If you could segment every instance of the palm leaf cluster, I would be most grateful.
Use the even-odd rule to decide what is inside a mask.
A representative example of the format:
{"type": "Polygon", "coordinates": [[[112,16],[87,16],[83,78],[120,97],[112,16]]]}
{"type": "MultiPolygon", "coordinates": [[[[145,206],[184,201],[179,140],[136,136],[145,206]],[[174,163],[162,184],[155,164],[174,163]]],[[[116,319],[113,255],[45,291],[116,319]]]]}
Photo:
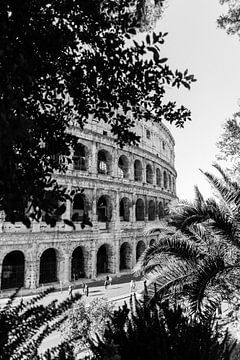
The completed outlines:
{"type": "Polygon", "coordinates": [[[66,311],[82,296],[77,294],[71,299],[67,299],[59,304],[56,299],[47,305],[43,305],[44,300],[49,293],[53,291],[50,287],[40,294],[35,296],[29,300],[20,301],[16,300],[17,291],[12,295],[6,305],[0,311],[0,360],[34,360],[61,359],[61,353],[64,353],[64,359],[72,359],[69,344],[63,343],[42,355],[39,354],[39,348],[45,338],[55,330],[59,328],[60,324],[66,320],[66,311]]]}
{"type": "Polygon", "coordinates": [[[220,174],[220,178],[205,171],[204,173],[217,194],[217,199],[213,198],[205,200],[197,187],[195,189],[195,199],[192,203],[185,201],[179,201],[170,207],[165,231],[163,230],[157,243],[145,250],[137,265],[136,270],[144,275],[148,281],[148,296],[151,301],[160,297],[182,301],[188,305],[188,311],[192,314],[203,316],[208,316],[218,305],[223,298],[228,298],[239,289],[240,245],[239,229],[240,211],[240,185],[232,181],[216,163],[214,166],[220,174]]]}

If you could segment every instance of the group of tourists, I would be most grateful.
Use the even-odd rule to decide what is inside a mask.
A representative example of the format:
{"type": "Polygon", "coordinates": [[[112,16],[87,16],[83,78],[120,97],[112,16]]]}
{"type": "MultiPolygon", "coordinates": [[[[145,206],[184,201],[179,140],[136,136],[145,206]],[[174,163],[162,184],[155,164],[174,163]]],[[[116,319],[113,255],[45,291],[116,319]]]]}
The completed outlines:
{"type": "MultiPolygon", "coordinates": [[[[82,283],[82,294],[87,296],[88,298],[89,294],[89,288],[87,284],[86,283],[82,283]]],[[[69,297],[72,298],[73,294],[73,287],[70,283],[68,290],[69,297]]]]}
{"type": "MultiPolygon", "coordinates": [[[[112,285],[112,277],[108,275],[105,278],[104,283],[104,287],[106,291],[109,288],[107,287],[112,285]]],[[[82,294],[87,296],[88,298],[89,294],[89,287],[86,283],[82,283],[82,294]]],[[[132,279],[130,282],[130,291],[131,293],[136,291],[136,285],[135,280],[132,279]]],[[[70,284],[68,290],[69,297],[72,298],[73,294],[73,288],[72,284],[70,284]]]]}

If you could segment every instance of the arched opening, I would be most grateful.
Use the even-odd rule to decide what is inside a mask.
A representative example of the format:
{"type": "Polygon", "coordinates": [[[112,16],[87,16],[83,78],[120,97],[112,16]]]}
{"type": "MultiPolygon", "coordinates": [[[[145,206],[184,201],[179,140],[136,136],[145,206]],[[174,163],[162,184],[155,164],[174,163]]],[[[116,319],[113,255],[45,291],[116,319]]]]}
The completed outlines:
{"type": "Polygon", "coordinates": [[[168,185],[168,180],[166,171],[164,169],[163,176],[164,184],[164,188],[167,189],[168,185]]]}
{"type": "Polygon", "coordinates": [[[12,251],[4,257],[2,268],[1,285],[1,289],[5,289],[18,288],[22,286],[24,286],[24,275],[25,261],[24,254],[20,251],[12,251]]]}
{"type": "Polygon", "coordinates": [[[109,273],[110,272],[109,259],[110,253],[109,255],[110,250],[108,245],[104,244],[106,245],[102,245],[98,250],[97,255],[97,274],[109,273]]]}
{"type": "Polygon", "coordinates": [[[153,182],[153,173],[152,166],[149,164],[147,164],[146,169],[146,182],[152,184],[153,182]]]}
{"type": "Polygon", "coordinates": [[[156,171],[156,184],[159,186],[161,186],[161,172],[159,168],[157,168],[156,171]]]}
{"type": "Polygon", "coordinates": [[[142,165],[140,160],[135,160],[134,165],[134,180],[137,181],[142,181],[142,165]]]}
{"type": "Polygon", "coordinates": [[[163,218],[165,214],[164,213],[164,207],[162,202],[160,200],[158,207],[158,213],[159,219],[163,218]]]}
{"type": "Polygon", "coordinates": [[[171,192],[172,188],[171,176],[169,174],[169,189],[171,192]]]}
{"type": "Polygon", "coordinates": [[[71,280],[74,281],[85,277],[84,255],[82,248],[79,246],[74,250],[72,254],[71,265],[71,280]]]}
{"type": "Polygon", "coordinates": [[[85,213],[86,213],[86,200],[84,195],[82,194],[77,194],[74,196],[73,203],[73,209],[72,220],[75,221],[82,221],[85,213]]]}
{"type": "Polygon", "coordinates": [[[151,221],[155,220],[155,202],[152,200],[149,201],[148,210],[148,220],[151,221]]]}
{"type": "Polygon", "coordinates": [[[149,245],[152,246],[156,244],[156,240],[155,239],[151,239],[149,245]]]}
{"type": "Polygon", "coordinates": [[[74,151],[73,160],[73,166],[74,170],[79,170],[86,171],[87,169],[87,147],[82,144],[78,143],[80,144],[77,144],[74,151]]]}
{"type": "Polygon", "coordinates": [[[121,155],[118,162],[118,172],[120,177],[123,178],[128,178],[129,172],[129,163],[127,157],[125,155],[121,155]]]}
{"type": "Polygon", "coordinates": [[[119,209],[120,222],[121,221],[129,221],[130,219],[130,202],[128,198],[125,197],[120,200],[119,209]]]}
{"type": "Polygon", "coordinates": [[[132,265],[132,252],[130,244],[126,242],[125,242],[121,245],[120,250],[120,270],[126,270],[131,269],[132,265]]]}
{"type": "Polygon", "coordinates": [[[137,199],[136,204],[136,221],[143,221],[144,219],[144,203],[142,199],[137,199]]]}
{"type": "Polygon", "coordinates": [[[144,242],[142,240],[137,243],[136,252],[136,261],[138,261],[138,260],[144,251],[146,247],[144,242]]]}
{"type": "Polygon", "coordinates": [[[97,210],[98,222],[109,222],[111,219],[111,207],[110,200],[108,196],[103,195],[103,196],[100,197],[97,203],[97,210]]]}
{"type": "Polygon", "coordinates": [[[172,191],[175,192],[175,180],[176,179],[172,178],[172,191]]]}
{"type": "Polygon", "coordinates": [[[48,248],[50,249],[45,250],[41,256],[40,261],[40,269],[39,284],[55,282],[57,281],[57,261],[56,250],[52,248],[48,248]]]}
{"type": "Polygon", "coordinates": [[[104,150],[100,150],[98,153],[98,173],[100,174],[109,175],[111,171],[111,156],[108,152],[104,150]]]}

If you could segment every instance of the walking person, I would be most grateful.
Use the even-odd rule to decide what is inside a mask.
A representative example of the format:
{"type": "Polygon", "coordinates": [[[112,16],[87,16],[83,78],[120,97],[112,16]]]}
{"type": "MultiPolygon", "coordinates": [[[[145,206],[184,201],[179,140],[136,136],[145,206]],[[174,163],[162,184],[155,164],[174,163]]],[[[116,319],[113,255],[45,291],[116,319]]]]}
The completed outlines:
{"type": "Polygon", "coordinates": [[[105,280],[104,283],[105,290],[107,290],[108,286],[108,280],[105,280]]]}
{"type": "Polygon", "coordinates": [[[112,285],[112,278],[113,277],[109,276],[109,285],[112,285]]]}
{"type": "Polygon", "coordinates": [[[72,291],[73,293],[73,289],[71,284],[70,283],[68,290],[69,296],[71,299],[73,295],[72,291]]]}
{"type": "Polygon", "coordinates": [[[136,288],[136,285],[134,280],[132,279],[130,283],[130,292],[135,292],[136,288]]]}
{"type": "Polygon", "coordinates": [[[85,286],[85,293],[88,298],[89,292],[89,288],[87,284],[85,286]]]}

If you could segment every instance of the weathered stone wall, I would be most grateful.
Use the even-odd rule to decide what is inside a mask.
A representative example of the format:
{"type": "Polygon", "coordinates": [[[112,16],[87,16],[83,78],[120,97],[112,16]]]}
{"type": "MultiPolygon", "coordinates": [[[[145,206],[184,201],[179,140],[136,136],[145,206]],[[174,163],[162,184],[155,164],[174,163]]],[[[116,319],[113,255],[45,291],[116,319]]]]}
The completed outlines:
{"type": "MultiPolygon", "coordinates": [[[[24,255],[24,288],[36,289],[40,286],[39,282],[40,274],[40,259],[44,251],[51,248],[55,250],[57,267],[57,282],[66,287],[71,281],[72,261],[72,254],[76,248],[81,247],[83,256],[84,271],[87,278],[94,278],[98,276],[97,269],[97,257],[98,251],[103,244],[106,248],[109,271],[113,274],[120,274],[120,256],[121,246],[125,243],[130,244],[125,254],[127,262],[132,269],[136,263],[138,241],[143,241],[146,248],[151,241],[157,239],[157,234],[145,236],[143,232],[149,223],[157,227],[159,222],[159,203],[166,205],[172,200],[176,198],[176,172],[174,168],[174,141],[169,131],[162,124],[149,127],[149,123],[139,125],[138,131],[142,136],[140,147],[131,147],[127,146],[123,149],[119,149],[109,133],[103,135],[102,130],[106,131],[106,124],[96,128],[96,124],[88,126],[84,132],[74,126],[71,130],[79,138],[79,142],[86,147],[86,170],[75,170],[73,164],[65,175],[56,174],[59,183],[67,187],[70,191],[79,187],[84,189],[85,209],[93,224],[93,228],[87,227],[81,230],[81,224],[76,221],[76,231],[62,222],[58,222],[55,228],[51,228],[43,222],[34,222],[31,228],[27,229],[20,223],[12,224],[4,221],[4,217],[0,216],[0,289],[3,276],[3,265],[7,255],[14,251],[21,251],[24,255]],[[99,174],[98,169],[98,153],[101,149],[107,151],[110,170],[110,174],[99,174]],[[101,196],[105,196],[109,207],[108,211],[111,216],[104,222],[98,222],[98,201],[101,196]],[[129,221],[124,221],[120,216],[120,202],[121,198],[127,198],[129,206],[129,221]],[[145,216],[143,221],[136,221],[136,200],[143,199],[145,216]],[[136,159],[141,161],[143,172],[142,181],[135,181],[134,176],[134,163],[136,159]],[[127,159],[127,174],[124,178],[118,163],[119,159],[123,154],[127,159]],[[148,217],[149,200],[155,202],[155,220],[149,222],[148,217]],[[153,180],[151,184],[146,182],[146,167],[148,163],[152,167],[153,175],[153,180]],[[165,170],[170,180],[164,187],[163,174],[165,170]],[[160,170],[161,180],[157,185],[156,174],[156,169],[160,170]]],[[[71,218],[73,211],[72,202],[67,202],[67,210],[62,218],[71,218]]],[[[11,273],[13,264],[8,265],[7,270],[11,273]]],[[[6,272],[4,276],[8,276],[6,272]]]]}

